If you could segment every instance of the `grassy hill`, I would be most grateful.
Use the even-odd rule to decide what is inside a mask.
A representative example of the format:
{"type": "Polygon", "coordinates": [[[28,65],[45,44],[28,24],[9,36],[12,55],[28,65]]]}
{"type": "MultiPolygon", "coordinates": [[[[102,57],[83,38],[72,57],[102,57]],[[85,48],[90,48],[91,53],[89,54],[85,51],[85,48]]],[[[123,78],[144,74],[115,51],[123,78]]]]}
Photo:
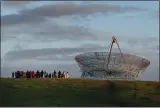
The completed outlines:
{"type": "Polygon", "coordinates": [[[5,106],[18,106],[23,107],[28,106],[26,107],[33,106],[31,107],[49,106],[54,107],[58,106],[59,107],[64,106],[68,107],[75,106],[80,107],[84,106],[88,107],[101,106],[99,107],[106,106],[160,106],[160,84],[159,82],[155,82],[133,81],[105,81],[95,80],[73,79],[20,79],[9,79],[5,78],[7,79],[1,79],[0,82],[0,107],[5,106]]]}

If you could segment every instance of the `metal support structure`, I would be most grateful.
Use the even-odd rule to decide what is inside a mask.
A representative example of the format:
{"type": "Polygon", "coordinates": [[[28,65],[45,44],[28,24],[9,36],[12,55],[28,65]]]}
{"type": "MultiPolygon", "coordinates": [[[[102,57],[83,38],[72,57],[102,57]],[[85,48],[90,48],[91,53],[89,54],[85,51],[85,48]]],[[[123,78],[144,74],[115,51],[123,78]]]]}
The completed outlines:
{"type": "Polygon", "coordinates": [[[81,77],[84,78],[103,79],[118,80],[116,79],[122,80],[120,79],[127,80],[136,80],[140,73],[144,72],[146,68],[150,65],[150,61],[147,60],[147,59],[134,55],[126,54],[122,53],[119,45],[118,42],[115,37],[112,37],[112,38],[108,52],[93,52],[81,54],[76,56],[75,59],[79,66],[82,73],[81,77]],[[119,52],[120,53],[116,53],[112,51],[112,50],[114,43],[117,44],[119,52]]]}
{"type": "MultiPolygon", "coordinates": [[[[126,62],[122,53],[119,45],[118,42],[114,36],[113,36],[111,41],[109,51],[109,55],[108,53],[106,60],[107,58],[107,69],[108,71],[108,67],[110,60],[111,53],[113,45],[115,42],[117,44],[118,48],[123,59],[125,64],[126,64],[126,62]]],[[[105,60],[105,62],[106,62],[106,61],[105,60]]],[[[104,65],[105,65],[105,64],[104,63],[104,65]]]]}

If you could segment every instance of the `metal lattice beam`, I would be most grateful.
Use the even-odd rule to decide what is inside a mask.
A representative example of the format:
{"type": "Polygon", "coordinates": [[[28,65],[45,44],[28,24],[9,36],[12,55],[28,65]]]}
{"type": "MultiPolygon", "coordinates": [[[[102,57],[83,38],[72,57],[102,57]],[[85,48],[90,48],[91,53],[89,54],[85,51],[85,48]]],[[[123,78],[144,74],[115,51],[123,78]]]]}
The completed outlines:
{"type": "Polygon", "coordinates": [[[122,53],[120,48],[118,42],[115,37],[113,37],[111,42],[109,52],[94,52],[81,54],[76,56],[75,59],[79,66],[82,73],[81,77],[84,78],[89,78],[108,79],[118,79],[133,80],[138,78],[141,73],[145,71],[145,70],[150,64],[150,63],[147,59],[133,55],[122,53]],[[119,53],[112,52],[112,48],[114,43],[116,43],[118,47],[119,51],[119,53]]]}

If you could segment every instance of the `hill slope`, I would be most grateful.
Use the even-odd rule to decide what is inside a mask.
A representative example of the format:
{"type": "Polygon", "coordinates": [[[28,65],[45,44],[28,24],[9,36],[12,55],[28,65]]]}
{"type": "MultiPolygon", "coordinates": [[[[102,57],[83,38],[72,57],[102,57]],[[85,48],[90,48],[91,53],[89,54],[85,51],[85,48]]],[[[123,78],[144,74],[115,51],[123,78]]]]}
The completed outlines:
{"type": "Polygon", "coordinates": [[[0,106],[19,106],[23,107],[28,106],[36,107],[45,106],[52,106],[50,107],[59,106],[78,106],[76,107],[88,106],[92,107],[97,106],[152,106],[160,106],[160,83],[158,82],[153,82],[131,81],[105,81],[95,80],[73,79],[28,79],[30,80],[24,79],[1,79],[0,82],[0,106]]]}

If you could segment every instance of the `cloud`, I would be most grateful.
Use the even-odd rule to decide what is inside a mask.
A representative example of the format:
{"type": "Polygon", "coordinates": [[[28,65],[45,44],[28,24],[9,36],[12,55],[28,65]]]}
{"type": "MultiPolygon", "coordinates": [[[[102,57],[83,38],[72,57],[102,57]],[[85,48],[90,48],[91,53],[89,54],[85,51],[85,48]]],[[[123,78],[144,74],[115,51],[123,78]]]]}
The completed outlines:
{"type": "MultiPolygon", "coordinates": [[[[156,21],[160,22],[159,21],[159,9],[157,10],[152,10],[149,14],[148,12],[148,16],[156,21]]],[[[159,6],[158,5],[158,7],[159,7],[159,6]]]]}
{"type": "Polygon", "coordinates": [[[159,37],[157,37],[153,36],[155,37],[151,37],[141,38],[139,36],[138,40],[137,38],[128,38],[126,42],[128,43],[129,47],[133,47],[132,48],[136,47],[136,48],[140,47],[145,48],[144,51],[150,50],[151,51],[155,51],[155,52],[160,49],[158,49],[159,44],[158,39],[159,41],[159,37]]]}
{"type": "Polygon", "coordinates": [[[1,39],[3,40],[14,39],[12,38],[23,37],[25,35],[27,35],[34,40],[47,41],[64,40],[84,40],[88,39],[93,40],[97,39],[97,36],[92,31],[94,30],[81,26],[71,25],[65,26],[65,25],[54,22],[46,21],[46,22],[39,24],[30,25],[33,27],[31,29],[30,26],[26,26],[22,25],[17,27],[2,27],[1,33],[2,33],[1,39]]]}
{"type": "Polygon", "coordinates": [[[22,6],[23,4],[23,6],[33,1],[1,1],[2,5],[7,6],[12,6],[10,7],[17,6],[22,6]]]}
{"type": "Polygon", "coordinates": [[[153,17],[160,19],[159,18],[159,10],[158,10],[153,13],[153,17]]]}
{"type": "MultiPolygon", "coordinates": [[[[87,43],[89,44],[84,44],[78,47],[64,48],[51,48],[33,49],[25,49],[9,51],[3,58],[4,62],[1,63],[4,65],[10,62],[15,62],[15,64],[20,63],[22,63],[19,65],[28,65],[28,63],[28,62],[32,62],[34,66],[35,62],[38,65],[40,62],[40,64],[44,64],[44,62],[48,64],[52,64],[53,62],[60,63],[74,63],[74,57],[79,54],[87,52],[102,51],[106,51],[109,49],[106,47],[102,46],[98,44],[97,44],[87,43]],[[39,63],[37,63],[38,62],[39,60],[39,63]],[[26,63],[27,63],[27,64],[23,64],[26,63]]],[[[145,57],[150,60],[152,65],[155,64],[157,67],[159,63],[157,60],[158,54],[159,56],[158,46],[150,47],[146,47],[148,49],[144,49],[145,47],[146,46],[141,46],[137,47],[132,47],[132,49],[128,48],[121,48],[122,52],[125,53],[134,54],[140,56],[145,57]]],[[[119,52],[118,48],[115,48],[111,51],[115,52],[119,52]]],[[[13,67],[13,64],[12,65],[13,67]]]]}
{"type": "Polygon", "coordinates": [[[133,6],[127,7],[123,7],[118,5],[114,5],[96,4],[80,5],[73,3],[58,3],[55,5],[46,5],[38,7],[31,9],[27,9],[19,11],[19,14],[14,14],[3,16],[1,18],[1,23],[3,26],[17,24],[36,23],[41,22],[45,20],[45,18],[52,17],[68,16],[77,15],[88,15],[100,12],[101,13],[121,13],[134,11],[138,11],[145,10],[139,7],[131,7],[133,6]]]}
{"type": "Polygon", "coordinates": [[[45,40],[49,40],[53,41],[54,40],[84,40],[89,39],[93,40],[97,39],[97,38],[92,29],[88,28],[82,26],[70,25],[67,26],[59,23],[60,24],[53,22],[54,23],[48,21],[48,22],[40,24],[39,23],[39,27],[35,26],[35,28],[33,25],[33,29],[28,30],[28,34],[29,32],[31,36],[32,35],[36,40],[38,36],[39,39],[45,40]]]}
{"type": "Polygon", "coordinates": [[[35,58],[43,60],[46,59],[46,60],[51,58],[52,60],[55,59],[55,60],[57,59],[58,61],[59,57],[61,59],[63,58],[56,56],[59,55],[66,57],[69,57],[69,55],[73,55],[74,54],[87,52],[94,51],[100,49],[101,49],[105,48],[99,45],[90,44],[88,48],[88,44],[85,45],[81,46],[77,48],[49,48],[37,49],[33,49],[17,50],[18,51],[14,50],[9,52],[5,55],[4,60],[7,61],[12,61],[24,59],[37,59],[35,58]]]}
{"type": "Polygon", "coordinates": [[[79,40],[77,41],[84,40],[97,40],[99,35],[98,32],[84,26],[72,25],[66,25],[61,22],[58,22],[54,19],[58,18],[57,19],[61,17],[62,16],[71,16],[77,15],[81,16],[86,15],[90,15],[96,13],[121,13],[133,11],[138,11],[145,10],[138,7],[133,7],[131,6],[127,7],[123,7],[118,5],[114,5],[96,4],[80,5],[73,3],[63,2],[65,3],[58,3],[54,5],[46,5],[38,7],[31,9],[26,9],[19,11],[19,14],[14,14],[6,15],[1,17],[1,26],[2,24],[1,30],[2,28],[1,33],[2,33],[1,38],[4,42],[4,40],[12,39],[16,38],[20,36],[23,37],[24,35],[27,36],[33,40],[47,41],[68,40],[79,40]]]}
{"type": "Polygon", "coordinates": [[[39,23],[44,21],[44,17],[31,15],[25,14],[8,14],[10,15],[1,16],[1,22],[2,26],[7,26],[5,25],[11,26],[9,25],[23,24],[28,24],[39,23]]]}
{"type": "MultiPolygon", "coordinates": [[[[96,51],[107,51],[109,47],[103,46],[101,44],[89,43],[85,43],[87,44],[83,44],[78,47],[62,48],[51,48],[33,49],[23,49],[20,45],[14,47],[18,48],[17,47],[20,49],[18,50],[9,51],[4,57],[4,60],[7,61],[14,61],[24,59],[29,59],[46,60],[73,60],[70,58],[74,58],[74,56],[80,53],[96,51]],[[62,57],[59,57],[60,56],[62,57]]],[[[148,57],[151,58],[150,56],[154,54],[155,54],[157,58],[157,54],[159,54],[159,44],[156,37],[152,37],[148,38],[142,40],[144,41],[139,41],[135,39],[131,39],[126,42],[123,41],[119,43],[123,52],[137,54],[143,55],[148,57]],[[124,42],[128,47],[123,47],[121,46],[124,42]],[[149,45],[147,44],[150,43],[149,45]],[[153,43],[155,44],[150,44],[153,43]],[[132,47],[131,49],[129,48],[132,47]]],[[[120,51],[116,49],[118,48],[114,48],[113,51],[120,51]]],[[[156,60],[154,58],[154,57],[152,59],[156,60]]],[[[116,44],[115,47],[117,47],[116,44]]]]}
{"type": "MultiPolygon", "coordinates": [[[[20,37],[26,36],[26,35],[34,40],[47,41],[65,40],[87,40],[85,39],[93,40],[97,40],[97,37],[95,33],[96,32],[91,29],[83,26],[75,25],[65,24],[60,22],[56,22],[56,19],[48,19],[47,21],[36,24],[32,24],[13,26],[2,26],[1,31],[2,34],[1,37],[2,40],[6,40],[15,38],[20,37]]],[[[26,19],[30,20],[27,18],[26,18],[26,19]]],[[[17,20],[18,22],[18,19],[17,20]]]]}

